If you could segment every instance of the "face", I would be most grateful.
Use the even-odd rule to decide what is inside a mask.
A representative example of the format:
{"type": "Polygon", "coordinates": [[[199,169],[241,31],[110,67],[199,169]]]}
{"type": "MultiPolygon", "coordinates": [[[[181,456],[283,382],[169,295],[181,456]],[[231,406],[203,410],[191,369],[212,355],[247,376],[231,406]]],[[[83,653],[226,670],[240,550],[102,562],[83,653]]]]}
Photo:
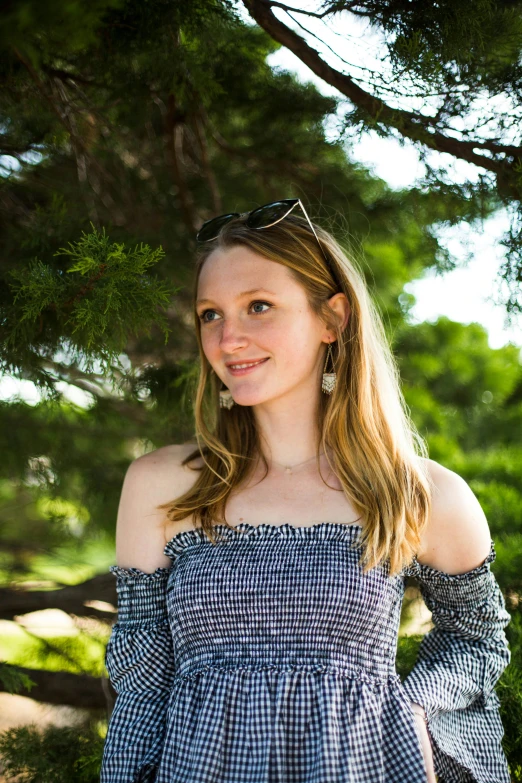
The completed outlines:
{"type": "MultiPolygon", "coordinates": [[[[319,394],[321,374],[323,370],[325,343],[335,340],[335,331],[328,329],[309,307],[304,290],[286,267],[263,257],[245,247],[236,246],[225,251],[216,250],[207,259],[200,274],[197,299],[197,312],[200,319],[203,350],[212,368],[230,391],[236,404],[248,406],[258,405],[293,393],[297,389],[319,394]],[[227,366],[228,364],[259,363],[252,367],[244,369],[227,366]]],[[[342,299],[348,304],[344,294],[336,294],[330,301],[342,299]]]]}

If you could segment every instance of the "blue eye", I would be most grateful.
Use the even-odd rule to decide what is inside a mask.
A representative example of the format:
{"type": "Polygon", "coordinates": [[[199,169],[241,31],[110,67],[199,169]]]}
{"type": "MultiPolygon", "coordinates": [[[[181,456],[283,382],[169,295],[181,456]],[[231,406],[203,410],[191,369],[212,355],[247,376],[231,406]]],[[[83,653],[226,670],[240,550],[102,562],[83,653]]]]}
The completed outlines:
{"type": "Polygon", "coordinates": [[[207,323],[210,322],[205,319],[206,314],[210,312],[215,312],[211,310],[206,309],[208,310],[203,311],[199,316],[199,318],[203,323],[207,323]]]}
{"type": "MultiPolygon", "coordinates": [[[[199,319],[204,323],[211,323],[216,319],[211,319],[209,320],[204,317],[209,313],[214,313],[217,311],[210,309],[206,309],[199,315],[199,319]]],[[[258,300],[257,300],[250,303],[249,307],[252,307],[254,305],[264,305],[271,309],[272,305],[270,303],[258,300]]],[[[261,311],[258,311],[254,314],[262,314],[268,311],[265,310],[261,311]]]]}
{"type": "MultiPolygon", "coordinates": [[[[253,302],[252,305],[258,305],[256,304],[265,305],[268,307],[272,307],[267,302],[263,302],[257,301],[258,302],[253,302]]],[[[260,311],[263,312],[267,312],[265,311],[260,311]]]]}

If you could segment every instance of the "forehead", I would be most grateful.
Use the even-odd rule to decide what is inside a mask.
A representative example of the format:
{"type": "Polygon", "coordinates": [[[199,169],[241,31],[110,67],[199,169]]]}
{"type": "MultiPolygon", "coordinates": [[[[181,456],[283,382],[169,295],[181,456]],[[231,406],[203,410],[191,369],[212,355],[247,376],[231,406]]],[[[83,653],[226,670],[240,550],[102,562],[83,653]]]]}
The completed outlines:
{"type": "Polygon", "coordinates": [[[269,260],[246,247],[236,246],[223,251],[219,250],[213,251],[204,263],[199,277],[197,295],[198,301],[202,299],[209,299],[216,296],[225,296],[233,298],[243,292],[261,289],[268,290],[276,294],[301,289],[296,280],[292,277],[289,269],[282,264],[269,260]]]}

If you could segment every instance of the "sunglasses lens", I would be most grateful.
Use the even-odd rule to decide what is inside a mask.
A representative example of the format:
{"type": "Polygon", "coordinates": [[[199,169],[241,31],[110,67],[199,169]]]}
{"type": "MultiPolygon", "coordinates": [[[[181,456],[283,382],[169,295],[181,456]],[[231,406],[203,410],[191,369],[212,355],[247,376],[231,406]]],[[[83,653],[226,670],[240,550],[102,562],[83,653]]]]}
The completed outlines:
{"type": "Polygon", "coordinates": [[[283,218],[291,210],[292,204],[282,201],[278,201],[258,208],[252,211],[247,219],[246,224],[251,228],[261,228],[269,225],[283,218]]]}
{"type": "Polygon", "coordinates": [[[208,241],[217,237],[222,227],[233,218],[240,215],[237,213],[231,213],[217,217],[205,222],[201,227],[196,236],[196,239],[203,242],[208,241]]]}

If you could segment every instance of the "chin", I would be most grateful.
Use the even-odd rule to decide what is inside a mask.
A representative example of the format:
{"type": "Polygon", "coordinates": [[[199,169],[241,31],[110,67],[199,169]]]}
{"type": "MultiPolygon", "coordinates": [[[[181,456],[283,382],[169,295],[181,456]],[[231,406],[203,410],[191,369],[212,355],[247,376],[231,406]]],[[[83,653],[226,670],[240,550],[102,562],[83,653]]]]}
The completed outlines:
{"type": "Polygon", "coordinates": [[[234,403],[239,406],[246,407],[251,407],[259,404],[264,401],[258,399],[242,398],[237,398],[239,399],[234,398],[234,403]]]}
{"type": "Polygon", "coordinates": [[[237,397],[233,396],[235,404],[240,406],[249,407],[262,404],[270,401],[270,399],[262,398],[257,395],[243,395],[239,394],[237,397]]]}

